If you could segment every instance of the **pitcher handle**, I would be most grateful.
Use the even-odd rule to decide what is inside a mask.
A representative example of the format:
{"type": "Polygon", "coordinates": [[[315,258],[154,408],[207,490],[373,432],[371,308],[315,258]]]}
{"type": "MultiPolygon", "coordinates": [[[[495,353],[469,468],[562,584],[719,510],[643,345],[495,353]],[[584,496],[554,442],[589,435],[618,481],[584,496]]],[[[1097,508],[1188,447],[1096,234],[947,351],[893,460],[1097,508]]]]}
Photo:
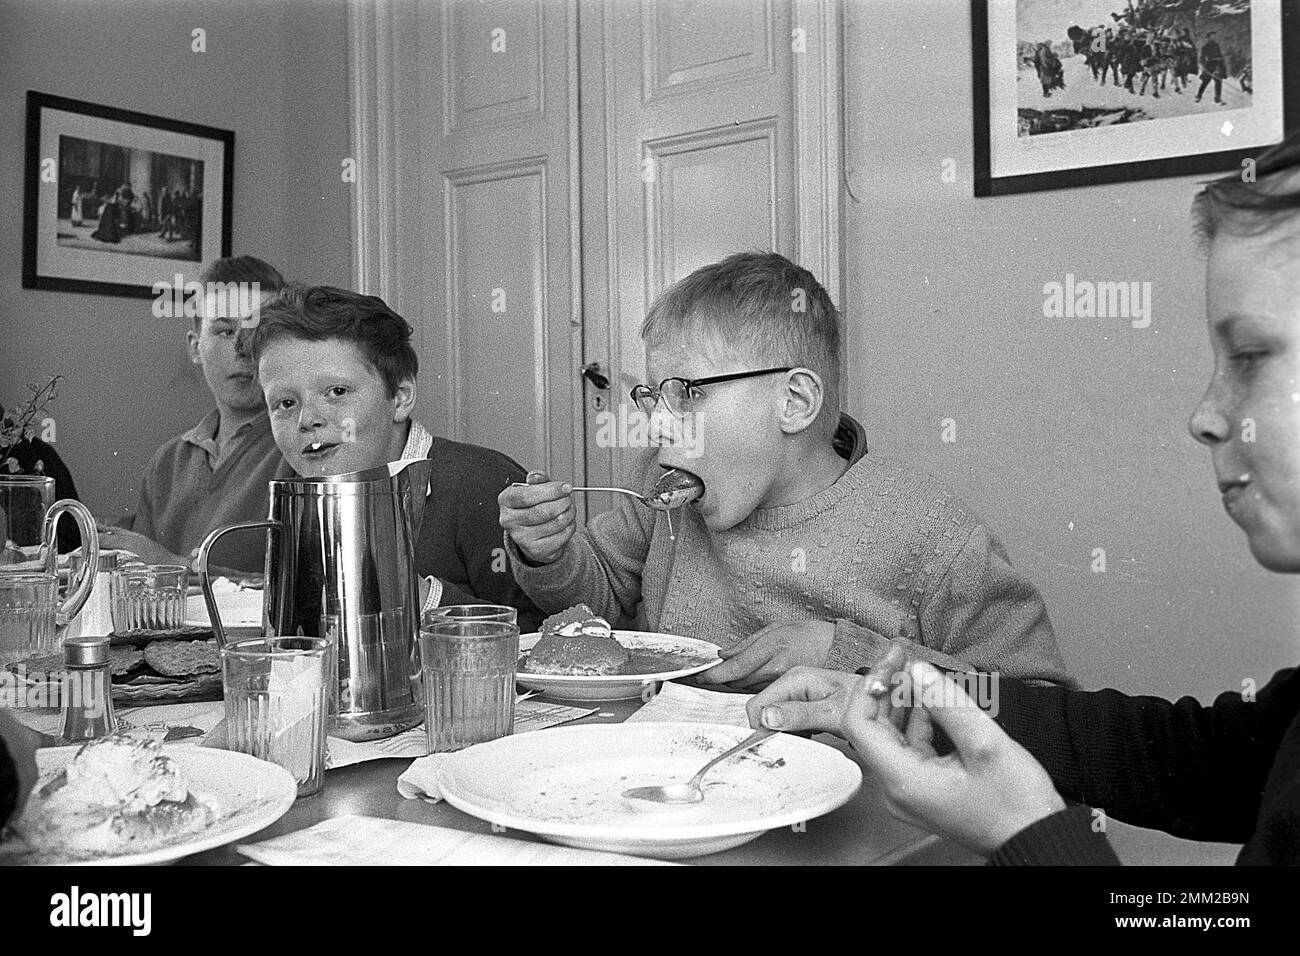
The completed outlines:
{"type": "Polygon", "coordinates": [[[68,594],[57,610],[55,623],[59,627],[64,627],[80,612],[91,594],[97,576],[99,548],[95,520],[85,505],[74,499],[60,499],[51,506],[45,517],[42,532],[42,555],[47,571],[57,577],[58,554],[57,531],[57,521],[65,514],[70,514],[77,525],[82,544],[83,561],[79,577],[75,583],[69,582],[68,594]]]}
{"type": "Polygon", "coordinates": [[[224,526],[214,530],[205,538],[198,550],[197,563],[199,581],[214,634],[219,647],[225,647],[227,643],[216,600],[211,588],[209,568],[209,552],[220,538],[230,532],[249,529],[266,529],[271,535],[283,531],[283,523],[277,520],[269,519],[224,526]]]}

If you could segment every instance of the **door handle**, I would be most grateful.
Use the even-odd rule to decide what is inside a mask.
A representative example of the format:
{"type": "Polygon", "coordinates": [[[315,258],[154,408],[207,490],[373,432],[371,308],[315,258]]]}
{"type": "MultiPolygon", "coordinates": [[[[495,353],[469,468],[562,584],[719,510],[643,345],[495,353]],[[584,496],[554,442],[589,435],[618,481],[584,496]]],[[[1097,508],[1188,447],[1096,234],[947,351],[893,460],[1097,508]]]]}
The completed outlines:
{"type": "Polygon", "coordinates": [[[581,376],[585,379],[595,388],[601,390],[606,390],[611,386],[608,377],[602,373],[600,363],[598,362],[593,362],[583,366],[580,370],[581,376]]]}

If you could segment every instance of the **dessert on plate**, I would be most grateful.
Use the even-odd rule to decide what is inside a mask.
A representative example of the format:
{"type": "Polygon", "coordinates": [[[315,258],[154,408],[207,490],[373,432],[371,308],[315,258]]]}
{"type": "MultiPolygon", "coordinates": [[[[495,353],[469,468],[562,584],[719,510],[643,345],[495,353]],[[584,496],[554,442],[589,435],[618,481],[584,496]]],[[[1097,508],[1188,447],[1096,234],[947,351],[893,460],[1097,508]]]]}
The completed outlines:
{"type": "Polygon", "coordinates": [[[216,809],[190,791],[185,777],[173,760],[162,753],[159,742],[118,734],[85,743],[69,764],[41,782],[29,800],[22,815],[12,829],[32,849],[76,856],[114,855],[146,852],[207,828],[217,819],[216,809]]]}
{"type": "Polygon", "coordinates": [[[532,650],[522,661],[521,670],[530,673],[569,676],[608,676],[618,674],[629,658],[629,652],[613,636],[609,622],[598,616],[586,604],[580,604],[545,619],[541,626],[541,636],[532,650]]]}

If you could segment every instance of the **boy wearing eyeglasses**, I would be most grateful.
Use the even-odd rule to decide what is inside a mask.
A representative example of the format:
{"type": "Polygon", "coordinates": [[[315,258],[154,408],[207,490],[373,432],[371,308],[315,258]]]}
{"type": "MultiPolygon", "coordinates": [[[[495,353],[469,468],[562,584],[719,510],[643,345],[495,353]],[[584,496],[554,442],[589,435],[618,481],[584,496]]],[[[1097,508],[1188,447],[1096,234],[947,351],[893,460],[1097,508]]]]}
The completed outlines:
{"type": "Polygon", "coordinates": [[[1002,544],[974,512],[934,479],[867,451],[863,428],[838,407],[839,348],[838,315],[826,291],[811,274],[776,253],[742,253],[697,270],[662,294],[651,307],[642,328],[653,385],[636,386],[631,397],[648,417],[651,446],[633,487],[646,494],[666,468],[688,471],[703,481],[703,495],[673,515],[674,533],[666,516],[624,496],[578,531],[570,485],[530,472],[527,485],[507,488],[497,498],[516,580],[544,612],[584,603],[609,620],[715,642],[725,662],[699,676],[702,682],[757,688],[799,664],[853,671],[872,664],[901,637],[914,655],[948,667],[1000,672],[1017,678],[1072,686],[1041,598],[1034,586],[1012,568],[1002,544]]]}

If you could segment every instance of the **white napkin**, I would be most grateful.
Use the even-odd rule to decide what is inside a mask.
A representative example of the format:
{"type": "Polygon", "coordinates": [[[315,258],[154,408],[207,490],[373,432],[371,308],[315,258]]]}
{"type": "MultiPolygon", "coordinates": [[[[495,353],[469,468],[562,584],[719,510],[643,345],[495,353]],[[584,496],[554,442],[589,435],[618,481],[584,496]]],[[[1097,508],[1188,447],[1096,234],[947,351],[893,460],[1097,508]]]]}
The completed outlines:
{"type": "Polygon", "coordinates": [[[677,865],[611,853],[575,849],[401,821],[345,814],[305,829],[256,844],[237,846],[237,852],[266,865],[594,865],[602,866],[677,865]]]}
{"type": "Polygon", "coordinates": [[[458,758],[459,752],[433,753],[416,759],[398,778],[397,787],[399,794],[406,799],[419,799],[435,803],[442,800],[439,779],[439,770],[458,758]]]}
{"type": "Polygon", "coordinates": [[[628,718],[628,722],[645,721],[668,722],[695,722],[724,724],[730,726],[748,727],[749,723],[745,708],[746,704],[754,695],[721,692],[681,685],[675,682],[665,682],[656,696],[628,718]]]}

